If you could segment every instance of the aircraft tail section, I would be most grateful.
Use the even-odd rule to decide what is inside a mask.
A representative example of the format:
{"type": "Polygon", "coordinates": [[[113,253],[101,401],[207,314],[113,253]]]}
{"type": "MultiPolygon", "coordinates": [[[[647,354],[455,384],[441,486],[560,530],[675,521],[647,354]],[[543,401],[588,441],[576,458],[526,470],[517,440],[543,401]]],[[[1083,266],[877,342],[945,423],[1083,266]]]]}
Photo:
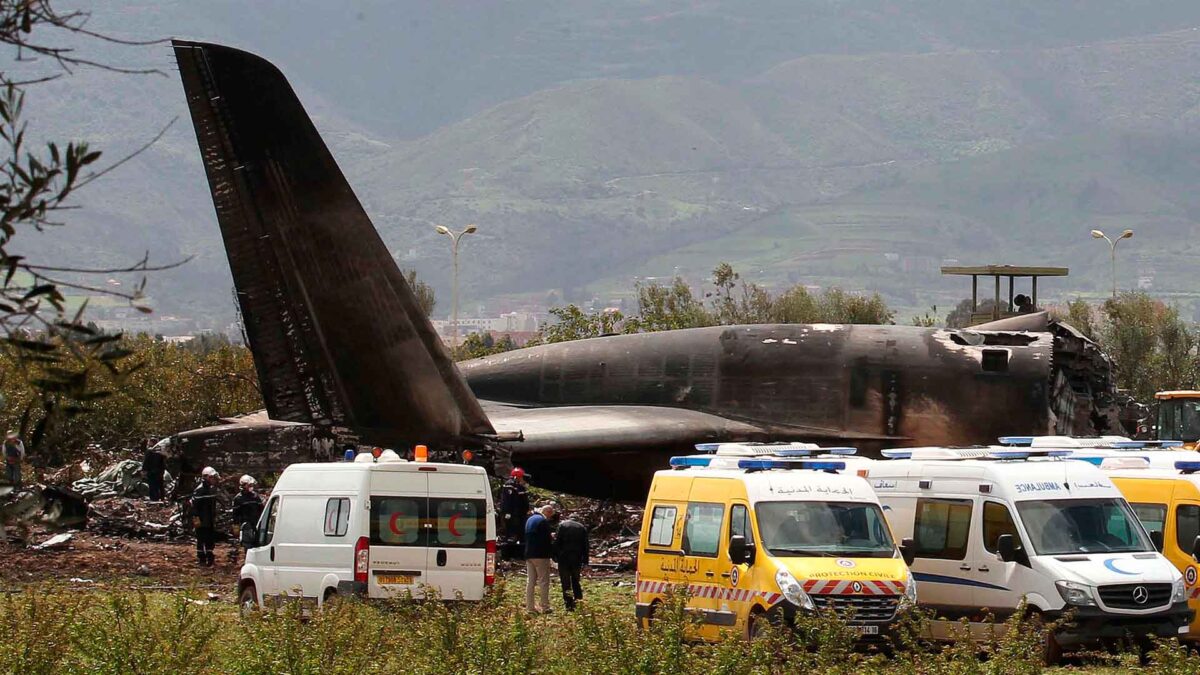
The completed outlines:
{"type": "Polygon", "coordinates": [[[237,292],[238,299],[269,414],[276,419],[350,428],[374,442],[455,445],[466,439],[494,434],[494,430],[304,109],[283,74],[265,59],[225,46],[175,40],[173,45],[237,292]]]}

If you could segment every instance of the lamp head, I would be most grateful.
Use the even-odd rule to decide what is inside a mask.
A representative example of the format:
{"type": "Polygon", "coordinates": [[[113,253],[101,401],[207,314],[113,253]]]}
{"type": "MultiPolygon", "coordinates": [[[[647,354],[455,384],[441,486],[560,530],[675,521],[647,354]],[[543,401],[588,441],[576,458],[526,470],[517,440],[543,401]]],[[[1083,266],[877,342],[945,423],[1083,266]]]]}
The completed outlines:
{"type": "Polygon", "coordinates": [[[448,228],[442,225],[437,225],[435,229],[437,233],[445,235],[450,235],[451,233],[448,228]]]}
{"type": "MultiPolygon", "coordinates": [[[[466,227],[463,234],[471,234],[477,232],[477,227],[474,223],[466,227]]],[[[1129,234],[1132,234],[1131,230],[1129,234]]]]}
{"type": "Polygon", "coordinates": [[[1132,238],[1134,233],[1132,229],[1127,229],[1122,232],[1119,238],[1122,239],[1132,238]]]}
{"type": "Polygon", "coordinates": [[[1098,239],[1100,238],[1104,238],[1105,234],[1101,231],[1094,228],[1091,232],[1091,236],[1098,239]]]}

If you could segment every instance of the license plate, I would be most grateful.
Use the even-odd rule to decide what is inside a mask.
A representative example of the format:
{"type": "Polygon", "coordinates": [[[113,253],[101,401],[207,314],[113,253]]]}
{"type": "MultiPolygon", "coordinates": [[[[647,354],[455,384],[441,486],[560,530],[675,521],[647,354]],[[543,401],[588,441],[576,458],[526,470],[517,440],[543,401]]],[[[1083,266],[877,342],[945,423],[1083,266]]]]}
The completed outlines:
{"type": "Polygon", "coordinates": [[[376,578],[378,584],[383,585],[412,585],[414,582],[414,577],[411,575],[387,574],[389,575],[378,575],[376,578]]]}
{"type": "Polygon", "coordinates": [[[859,635],[879,635],[879,625],[862,625],[853,627],[859,635]]]}

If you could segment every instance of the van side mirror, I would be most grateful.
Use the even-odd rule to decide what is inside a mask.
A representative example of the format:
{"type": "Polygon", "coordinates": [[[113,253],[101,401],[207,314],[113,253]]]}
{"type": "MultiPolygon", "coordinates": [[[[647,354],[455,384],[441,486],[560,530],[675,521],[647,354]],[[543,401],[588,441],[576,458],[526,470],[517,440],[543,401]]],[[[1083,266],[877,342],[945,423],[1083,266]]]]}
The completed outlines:
{"type": "Polygon", "coordinates": [[[1160,530],[1153,530],[1149,532],[1150,540],[1156,551],[1161,553],[1164,548],[1164,533],[1160,530]]]}
{"type": "Polygon", "coordinates": [[[747,542],[746,538],[742,535],[734,535],[730,537],[729,548],[729,556],[733,564],[752,564],[755,556],[755,548],[754,544],[747,542]]]}
{"type": "Polygon", "coordinates": [[[1015,540],[1012,534],[1001,534],[997,539],[997,553],[1002,561],[1007,562],[1012,562],[1016,560],[1017,556],[1015,540]]]}
{"type": "Polygon", "coordinates": [[[901,541],[899,550],[903,559],[907,565],[912,565],[915,559],[915,541],[911,538],[906,538],[901,541]]]}
{"type": "Polygon", "coordinates": [[[1192,552],[1193,559],[1200,563],[1200,536],[1197,536],[1193,543],[1192,552]]]}

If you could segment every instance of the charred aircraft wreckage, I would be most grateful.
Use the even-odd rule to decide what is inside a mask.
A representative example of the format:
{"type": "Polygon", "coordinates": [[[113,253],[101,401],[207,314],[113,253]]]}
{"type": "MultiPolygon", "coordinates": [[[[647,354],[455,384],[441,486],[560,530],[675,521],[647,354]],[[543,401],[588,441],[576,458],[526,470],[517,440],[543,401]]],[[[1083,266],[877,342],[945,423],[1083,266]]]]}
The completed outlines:
{"type": "Polygon", "coordinates": [[[260,57],[220,45],[177,41],[173,44],[267,408],[267,415],[176,436],[184,477],[209,462],[279,470],[290,461],[337,456],[343,440],[399,448],[422,444],[444,452],[475,451],[476,462],[521,465],[545,488],[593,497],[641,500],[654,470],[701,442],[783,440],[852,445],[869,455],[886,446],[980,444],[1004,434],[1095,434],[1118,429],[1111,362],[1077,330],[1037,312],[966,330],[864,325],[743,325],[612,336],[533,347],[456,364],[429,322],[393,259],[281,71],[260,57]]]}

